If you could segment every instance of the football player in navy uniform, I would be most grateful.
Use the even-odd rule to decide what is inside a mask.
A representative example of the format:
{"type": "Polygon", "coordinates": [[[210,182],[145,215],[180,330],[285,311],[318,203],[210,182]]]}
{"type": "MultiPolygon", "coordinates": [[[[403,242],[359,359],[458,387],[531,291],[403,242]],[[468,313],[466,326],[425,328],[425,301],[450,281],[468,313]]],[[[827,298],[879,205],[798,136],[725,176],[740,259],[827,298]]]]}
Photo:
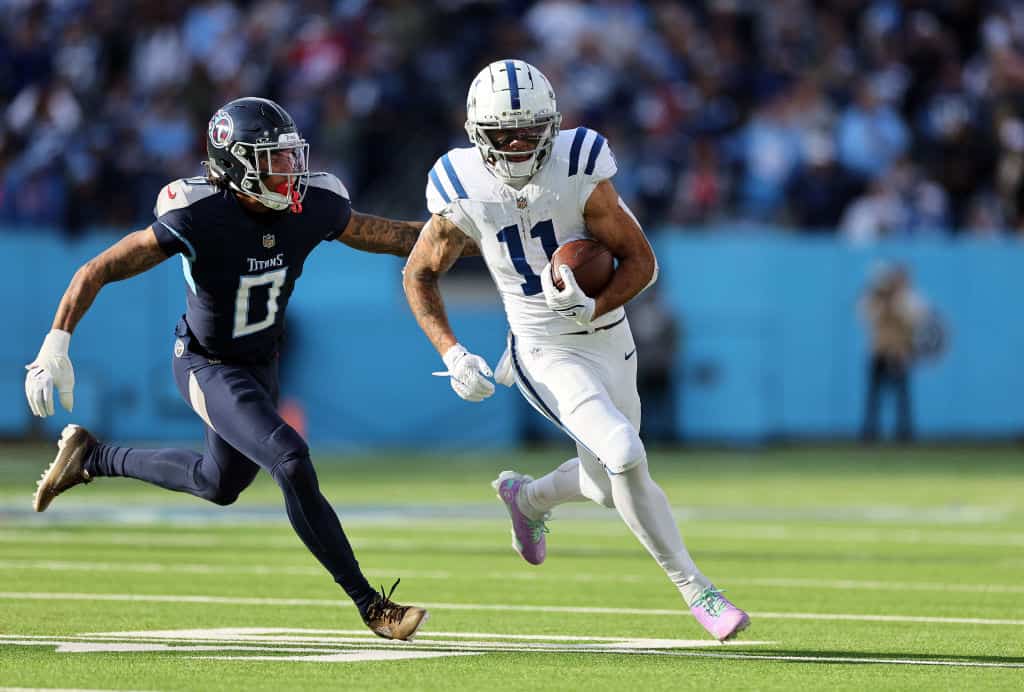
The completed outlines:
{"type": "Polygon", "coordinates": [[[281,488],[291,524],[304,543],[357,605],[365,623],[381,637],[407,640],[428,615],[423,608],[399,605],[374,590],[363,575],[334,510],[322,494],[305,440],[278,415],[278,351],[287,304],[308,255],[323,241],[337,240],[358,250],[407,256],[423,223],[391,220],[352,211],[347,190],[333,174],[308,172],[308,147],[288,113],[271,100],[249,97],[230,102],[214,114],[208,126],[206,177],[174,180],[159,192],[153,225],[129,234],[81,267],[73,277],[36,359],[27,366],[26,393],[32,413],[41,417],[54,414],[53,386],[64,409],[72,410],[74,375],[68,352],[71,333],[105,284],[135,276],[177,254],[182,256],[188,309],[175,328],[173,371],[180,393],[206,425],[205,449],[201,454],[187,449],[138,449],[104,444],[79,425],[64,428],[56,457],[41,479],[34,500],[35,511],[44,511],[56,496],[74,486],[102,476],[132,477],[228,506],[263,468],[281,488]]]}

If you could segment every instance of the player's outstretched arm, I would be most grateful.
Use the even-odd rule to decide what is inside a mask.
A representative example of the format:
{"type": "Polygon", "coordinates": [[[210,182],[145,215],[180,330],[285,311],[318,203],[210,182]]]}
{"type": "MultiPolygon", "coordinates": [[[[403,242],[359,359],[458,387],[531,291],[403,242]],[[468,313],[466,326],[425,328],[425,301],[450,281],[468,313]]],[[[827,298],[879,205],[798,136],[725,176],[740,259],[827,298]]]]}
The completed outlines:
{"type": "Polygon", "coordinates": [[[611,281],[595,299],[594,319],[623,305],[653,283],[657,277],[657,262],[653,251],[639,223],[622,201],[612,183],[607,179],[598,184],[588,199],[584,211],[585,224],[590,233],[608,248],[618,260],[618,266],[611,281]]]}
{"type": "Polygon", "coordinates": [[[77,270],[59,304],[52,328],[71,333],[91,305],[99,291],[105,284],[129,278],[144,272],[166,260],[168,256],[159,245],[154,231],[151,227],[129,234],[82,266],[77,270]]]}
{"type": "Polygon", "coordinates": [[[403,286],[411,309],[419,325],[441,356],[447,368],[446,372],[436,374],[449,376],[452,389],[464,400],[478,402],[494,394],[494,385],[489,379],[493,374],[484,359],[467,351],[456,339],[449,324],[439,286],[439,279],[464,252],[466,245],[471,243],[456,225],[442,216],[435,214],[426,225],[410,255],[403,274],[403,286]]]}
{"type": "Polygon", "coordinates": [[[130,234],[85,264],[76,272],[60,302],[52,327],[34,361],[26,366],[25,392],[31,412],[40,417],[54,415],[53,388],[57,389],[62,406],[70,412],[73,406],[74,371],[68,354],[71,333],[90,306],[103,285],[137,275],[164,261],[168,256],[160,247],[151,227],[130,234]]]}
{"type": "MultiPolygon", "coordinates": [[[[392,254],[404,257],[409,255],[416,243],[424,223],[419,221],[400,221],[357,212],[353,210],[345,230],[339,237],[339,241],[356,249],[369,252],[392,254]]],[[[468,242],[461,256],[479,255],[480,251],[473,242],[468,242]]]]}
{"type": "Polygon", "coordinates": [[[427,223],[408,259],[403,274],[403,287],[410,307],[419,325],[441,356],[457,342],[449,324],[439,286],[440,276],[447,272],[461,254],[467,241],[467,236],[453,223],[444,217],[434,214],[427,223]]]}

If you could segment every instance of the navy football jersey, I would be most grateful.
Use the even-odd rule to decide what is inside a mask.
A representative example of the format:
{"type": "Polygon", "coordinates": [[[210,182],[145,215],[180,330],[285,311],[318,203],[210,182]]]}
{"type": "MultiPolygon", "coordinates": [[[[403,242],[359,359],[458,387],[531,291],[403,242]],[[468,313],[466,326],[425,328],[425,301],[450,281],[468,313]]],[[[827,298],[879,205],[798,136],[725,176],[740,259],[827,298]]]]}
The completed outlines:
{"type": "Polygon", "coordinates": [[[261,214],[245,211],[233,192],[216,188],[204,178],[178,179],[160,191],[155,210],[157,219],[152,226],[161,247],[169,255],[181,253],[186,284],[187,307],[184,319],[196,342],[212,358],[260,364],[273,358],[278,350],[286,307],[307,256],[320,242],[337,239],[347,224],[351,211],[347,190],[334,175],[327,173],[312,174],[301,213],[267,211],[261,214]]]}

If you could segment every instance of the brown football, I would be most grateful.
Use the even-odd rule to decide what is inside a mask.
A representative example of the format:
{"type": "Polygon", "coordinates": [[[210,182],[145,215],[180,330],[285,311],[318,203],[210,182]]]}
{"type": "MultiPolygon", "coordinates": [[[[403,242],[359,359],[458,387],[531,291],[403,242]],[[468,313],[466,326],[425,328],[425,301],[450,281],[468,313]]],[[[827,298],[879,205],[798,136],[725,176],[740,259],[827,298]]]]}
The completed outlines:
{"type": "Polygon", "coordinates": [[[614,258],[610,251],[600,242],[590,239],[578,239],[566,243],[558,247],[551,258],[551,277],[555,287],[560,290],[565,287],[557,268],[564,264],[571,268],[577,283],[587,296],[594,297],[599,294],[610,281],[614,272],[614,258]]]}

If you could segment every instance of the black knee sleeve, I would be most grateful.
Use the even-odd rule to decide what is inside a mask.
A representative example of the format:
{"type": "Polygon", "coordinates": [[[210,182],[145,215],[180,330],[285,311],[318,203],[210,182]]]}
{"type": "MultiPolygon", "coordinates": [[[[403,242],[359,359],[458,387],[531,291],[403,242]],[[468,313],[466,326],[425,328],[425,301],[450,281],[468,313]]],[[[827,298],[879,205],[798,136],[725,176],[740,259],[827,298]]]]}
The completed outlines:
{"type": "Polygon", "coordinates": [[[271,474],[279,485],[287,485],[293,488],[317,488],[316,476],[310,456],[308,446],[302,438],[290,425],[280,425],[264,442],[275,455],[276,462],[271,469],[271,474]]]}
{"type": "Polygon", "coordinates": [[[274,479],[282,487],[286,486],[297,491],[314,489],[318,487],[317,480],[311,459],[308,454],[300,456],[291,456],[280,461],[271,472],[274,479]]]}

